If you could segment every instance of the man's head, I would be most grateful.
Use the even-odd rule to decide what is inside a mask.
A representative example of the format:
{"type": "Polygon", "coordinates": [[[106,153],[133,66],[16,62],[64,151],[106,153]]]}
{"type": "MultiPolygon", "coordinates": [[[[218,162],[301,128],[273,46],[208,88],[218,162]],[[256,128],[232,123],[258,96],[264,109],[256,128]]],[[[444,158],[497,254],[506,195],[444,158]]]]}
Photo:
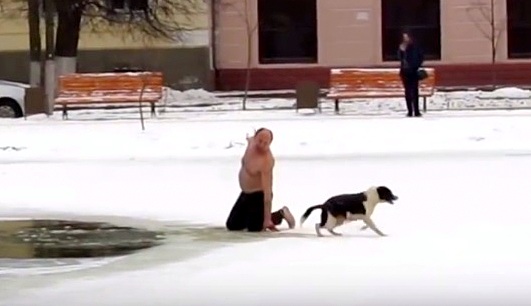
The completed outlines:
{"type": "Polygon", "coordinates": [[[260,152],[265,152],[269,150],[271,142],[272,142],[273,138],[273,134],[270,129],[264,128],[259,128],[255,133],[252,139],[252,144],[253,148],[260,152]]]}

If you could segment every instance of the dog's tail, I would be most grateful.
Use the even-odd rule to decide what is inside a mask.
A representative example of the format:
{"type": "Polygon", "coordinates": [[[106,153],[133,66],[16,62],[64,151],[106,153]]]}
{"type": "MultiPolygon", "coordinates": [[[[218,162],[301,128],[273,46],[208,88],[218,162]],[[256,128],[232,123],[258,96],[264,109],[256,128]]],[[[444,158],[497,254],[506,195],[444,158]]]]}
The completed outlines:
{"type": "Polygon", "coordinates": [[[301,227],[304,222],[315,209],[322,209],[323,204],[318,204],[320,205],[315,205],[308,208],[302,216],[300,220],[300,226],[301,224],[301,227]]]}

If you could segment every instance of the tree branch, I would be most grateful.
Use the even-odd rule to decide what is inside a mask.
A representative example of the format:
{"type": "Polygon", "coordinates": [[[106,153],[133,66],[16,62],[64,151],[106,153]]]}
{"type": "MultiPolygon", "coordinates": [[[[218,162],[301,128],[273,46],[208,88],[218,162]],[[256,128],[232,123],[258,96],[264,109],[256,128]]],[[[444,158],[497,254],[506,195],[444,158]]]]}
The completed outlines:
{"type": "MultiPolygon", "coordinates": [[[[485,38],[489,39],[496,50],[497,49],[501,35],[506,29],[506,23],[504,19],[497,20],[491,16],[491,9],[490,5],[480,0],[481,1],[473,1],[470,6],[466,8],[466,10],[470,18],[477,28],[485,38]],[[479,12],[479,16],[485,21],[488,22],[489,28],[487,31],[483,26],[485,24],[480,20],[478,21],[473,15],[474,12],[479,12]]],[[[493,5],[496,6],[496,0],[493,5]]]]}
{"type": "Polygon", "coordinates": [[[217,8],[218,12],[225,10],[231,10],[237,14],[240,19],[244,22],[246,27],[246,31],[251,34],[258,29],[258,22],[252,22],[251,14],[251,10],[249,6],[248,0],[219,0],[217,3],[217,8]]]}
{"type": "Polygon", "coordinates": [[[150,0],[148,6],[137,11],[126,10],[122,12],[115,11],[108,7],[104,0],[84,0],[87,14],[83,14],[88,17],[86,21],[88,27],[96,32],[100,32],[111,27],[116,28],[116,32],[120,32],[126,37],[130,37],[134,39],[141,38],[149,40],[154,39],[161,39],[173,41],[182,41],[186,33],[195,29],[194,17],[207,13],[207,7],[204,0],[150,0]]]}
{"type": "Polygon", "coordinates": [[[493,39],[491,33],[488,31],[484,29],[482,21],[488,21],[490,26],[492,26],[491,22],[490,21],[490,14],[488,14],[488,9],[489,11],[488,5],[487,7],[485,3],[479,1],[472,3],[472,5],[471,6],[466,8],[466,11],[469,16],[469,19],[474,23],[476,27],[481,33],[484,37],[490,40],[493,39]],[[477,20],[474,16],[473,12],[479,12],[480,15],[484,20],[477,20]]]}
{"type": "MultiPolygon", "coordinates": [[[[188,32],[196,29],[194,18],[207,12],[208,7],[204,0],[148,0],[148,6],[135,11],[127,10],[118,12],[109,7],[109,0],[54,0],[57,7],[69,7],[73,10],[82,9],[82,28],[95,33],[110,32],[119,36],[145,40],[160,39],[174,41],[182,41],[188,32]]],[[[27,13],[27,0],[0,0],[0,8],[5,18],[21,18],[21,13],[27,13]]]]}

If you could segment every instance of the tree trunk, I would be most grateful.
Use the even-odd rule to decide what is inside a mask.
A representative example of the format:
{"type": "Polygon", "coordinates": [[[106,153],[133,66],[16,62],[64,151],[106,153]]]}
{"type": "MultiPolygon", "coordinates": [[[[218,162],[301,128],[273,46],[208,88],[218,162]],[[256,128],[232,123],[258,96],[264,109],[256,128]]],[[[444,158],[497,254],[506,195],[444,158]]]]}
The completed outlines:
{"type": "Polygon", "coordinates": [[[245,82],[244,95],[242,103],[242,109],[245,110],[247,109],[247,103],[249,87],[250,87],[251,73],[252,50],[252,39],[254,30],[251,26],[251,13],[249,8],[249,4],[248,0],[244,0],[244,20],[246,28],[247,48],[246,71],[245,82]]]}
{"type": "Polygon", "coordinates": [[[496,89],[497,87],[497,80],[496,63],[497,51],[497,47],[495,42],[493,42],[492,47],[492,54],[491,73],[491,80],[493,89],[496,89]]]}
{"type": "Polygon", "coordinates": [[[495,18],[495,1],[491,0],[490,9],[490,21],[491,31],[490,35],[491,39],[491,49],[492,55],[491,53],[492,58],[491,67],[491,76],[492,88],[496,90],[497,84],[496,66],[497,54],[497,42],[498,38],[497,31],[497,24],[495,18]]]}
{"type": "Polygon", "coordinates": [[[67,1],[56,1],[58,5],[57,7],[58,21],[55,49],[55,60],[57,77],[69,73],[75,73],[77,69],[77,60],[78,45],[80,34],[80,27],[82,15],[82,7],[67,1]]]}
{"type": "Polygon", "coordinates": [[[55,73],[54,56],[53,48],[54,42],[54,29],[55,25],[54,20],[54,5],[53,0],[45,0],[45,29],[46,51],[45,58],[46,56],[45,67],[45,92],[47,96],[47,114],[52,116],[54,109],[54,105],[56,85],[55,73]]]}
{"type": "Polygon", "coordinates": [[[250,84],[251,76],[251,69],[252,49],[252,33],[247,35],[247,56],[246,71],[245,82],[244,95],[242,103],[242,106],[243,110],[246,110],[246,106],[250,84]]]}
{"type": "Polygon", "coordinates": [[[42,68],[41,61],[41,53],[42,48],[41,44],[40,23],[40,19],[39,0],[28,0],[28,20],[29,34],[30,56],[30,68],[29,79],[31,87],[38,87],[42,84],[41,75],[42,68]]]}

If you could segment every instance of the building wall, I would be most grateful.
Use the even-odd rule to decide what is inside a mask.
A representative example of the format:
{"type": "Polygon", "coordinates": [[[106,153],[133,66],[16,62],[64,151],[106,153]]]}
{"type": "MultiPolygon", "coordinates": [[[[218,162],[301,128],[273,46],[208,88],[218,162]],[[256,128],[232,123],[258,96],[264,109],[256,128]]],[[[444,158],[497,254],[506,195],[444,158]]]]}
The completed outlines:
{"type": "MultiPolygon", "coordinates": [[[[90,49],[121,49],[126,48],[130,49],[159,48],[189,47],[204,46],[208,46],[209,42],[209,22],[210,18],[208,12],[203,14],[192,17],[190,26],[195,29],[192,33],[186,36],[183,42],[178,41],[172,42],[161,39],[155,39],[148,41],[136,39],[114,32],[110,29],[105,32],[94,33],[90,29],[84,28],[81,32],[79,46],[79,50],[90,49]]],[[[9,18],[3,17],[0,13],[0,38],[2,42],[0,45],[0,51],[26,51],[29,47],[29,33],[27,21],[23,17],[17,18],[9,18]]],[[[44,24],[42,24],[42,40],[44,46],[44,24]]]]}
{"type": "MultiPolygon", "coordinates": [[[[215,63],[217,68],[246,68],[247,55],[246,48],[248,41],[246,26],[246,18],[249,18],[249,22],[254,24],[256,21],[256,1],[248,1],[249,7],[246,14],[246,8],[243,0],[221,0],[213,8],[215,16],[215,38],[214,42],[215,46],[215,63]]],[[[256,50],[256,33],[252,37],[252,48],[256,50]]],[[[251,59],[252,63],[256,63],[256,51],[251,53],[251,59]]]]}
{"type": "MultiPolygon", "coordinates": [[[[381,0],[317,0],[318,34],[318,64],[259,64],[257,56],[258,52],[257,30],[253,32],[252,39],[251,70],[251,89],[293,89],[300,80],[314,80],[324,87],[328,86],[329,74],[329,67],[378,66],[396,66],[397,62],[386,62],[382,61],[381,0]]],[[[437,78],[438,86],[481,86],[490,83],[493,69],[499,74],[498,84],[531,84],[531,80],[527,77],[531,71],[531,60],[511,60],[507,58],[507,35],[503,30],[499,37],[496,60],[498,64],[492,67],[490,40],[481,32],[491,30],[488,21],[476,10],[469,9],[477,0],[440,0],[441,10],[441,61],[427,61],[426,65],[437,67],[437,78]],[[467,74],[462,73],[466,68],[467,74]]],[[[242,89],[245,82],[245,72],[247,55],[244,1],[248,1],[248,9],[249,24],[256,25],[257,19],[257,0],[220,0],[230,4],[216,9],[215,65],[217,69],[217,87],[221,90],[233,90],[242,89]]],[[[506,0],[495,0],[495,12],[500,29],[505,29],[506,0]]],[[[487,5],[491,2],[484,0],[487,5]]]]}
{"type": "MultiPolygon", "coordinates": [[[[134,39],[130,37],[114,33],[112,29],[102,33],[94,33],[87,29],[83,29],[80,36],[78,59],[78,72],[88,72],[111,71],[113,68],[124,64],[145,69],[163,71],[167,85],[178,89],[195,88],[211,88],[213,84],[210,59],[210,13],[207,9],[204,13],[191,18],[191,26],[195,29],[185,36],[183,41],[151,40],[134,39]]],[[[0,69],[0,79],[5,79],[22,82],[28,82],[29,58],[29,37],[27,21],[22,17],[16,18],[12,16],[0,15],[0,69]]],[[[41,39],[44,51],[44,25],[42,25],[41,39]]]]}
{"type": "Polygon", "coordinates": [[[364,0],[358,1],[339,0],[337,1],[322,1],[318,3],[318,14],[319,56],[319,63],[324,66],[351,66],[372,64],[379,61],[379,39],[380,35],[379,28],[379,1],[364,0]]]}
{"type": "MultiPolygon", "coordinates": [[[[470,9],[471,5],[475,0],[454,0],[450,1],[441,1],[441,11],[442,45],[443,61],[449,63],[491,63],[491,40],[483,34],[492,30],[489,22],[478,10],[470,9]]],[[[515,61],[507,59],[507,37],[506,32],[502,31],[499,35],[497,61],[502,62],[515,61]]],[[[506,8],[505,1],[495,0],[495,16],[506,16],[506,8]]],[[[495,18],[501,29],[507,18],[495,18]]]]}
{"type": "MultiPolygon", "coordinates": [[[[382,61],[381,50],[381,1],[373,0],[318,0],[318,64],[275,64],[259,65],[257,57],[257,30],[253,34],[252,43],[253,51],[251,64],[252,68],[264,68],[330,66],[345,66],[396,65],[396,63],[387,63],[382,61]]],[[[441,60],[432,63],[445,63],[449,64],[468,63],[490,63],[491,57],[490,40],[483,35],[479,27],[489,32],[490,26],[487,20],[477,11],[467,9],[476,0],[441,0],[441,60]]],[[[218,11],[217,34],[216,40],[217,48],[217,67],[225,69],[246,67],[246,50],[245,45],[246,37],[245,22],[242,16],[244,0],[223,0],[236,4],[218,11]]],[[[499,43],[497,60],[507,62],[506,33],[502,32],[499,39],[499,43]]],[[[257,0],[247,0],[249,3],[251,24],[256,24],[257,0]]],[[[506,16],[505,1],[497,0],[495,10],[497,16],[506,16]]],[[[499,18],[499,22],[503,23],[506,18],[499,18]]]]}

